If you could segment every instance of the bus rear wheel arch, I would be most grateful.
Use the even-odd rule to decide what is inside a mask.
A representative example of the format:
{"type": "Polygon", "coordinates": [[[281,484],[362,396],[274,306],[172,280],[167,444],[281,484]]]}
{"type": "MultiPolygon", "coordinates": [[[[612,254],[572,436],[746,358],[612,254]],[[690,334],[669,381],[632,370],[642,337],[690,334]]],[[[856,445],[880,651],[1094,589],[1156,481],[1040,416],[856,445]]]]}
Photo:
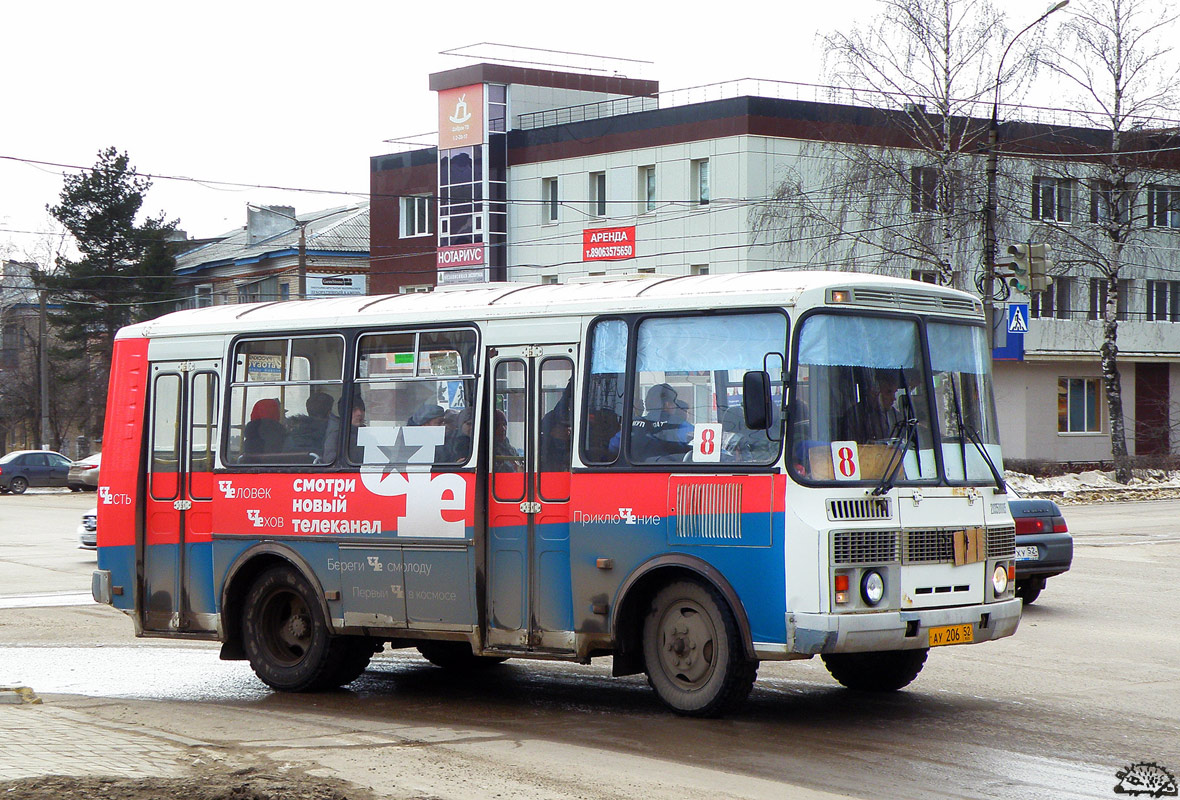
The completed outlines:
{"type": "Polygon", "coordinates": [[[750,693],[757,673],[758,661],[747,658],[737,622],[729,605],[714,586],[693,578],[681,578],[663,585],[653,596],[642,626],[642,641],[645,667],[649,682],[661,701],[675,712],[686,716],[713,717],[727,713],[741,704],[750,693]]]}
{"type": "Polygon", "coordinates": [[[248,589],[242,608],[241,629],[243,648],[252,668],[261,681],[278,690],[300,692],[336,688],[352,681],[364,671],[378,646],[373,640],[363,637],[340,637],[332,635],[313,587],[299,571],[290,565],[276,565],[261,572],[248,589]]]}

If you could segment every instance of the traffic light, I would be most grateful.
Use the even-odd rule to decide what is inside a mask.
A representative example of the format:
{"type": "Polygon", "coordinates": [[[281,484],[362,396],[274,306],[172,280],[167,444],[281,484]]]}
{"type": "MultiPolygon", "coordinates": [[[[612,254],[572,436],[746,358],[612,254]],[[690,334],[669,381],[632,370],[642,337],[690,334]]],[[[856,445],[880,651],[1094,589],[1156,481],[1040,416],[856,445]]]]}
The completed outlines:
{"type": "Polygon", "coordinates": [[[1006,251],[1012,257],[1013,277],[1009,279],[1009,284],[1019,292],[1024,293],[1046,291],[1054,279],[1048,273],[1052,266],[1051,254],[1052,250],[1051,245],[1040,243],[1023,243],[1009,246],[1006,251]]]}
{"type": "Polygon", "coordinates": [[[1052,266],[1051,256],[1052,248],[1050,244],[1029,244],[1029,269],[1028,273],[1031,288],[1033,292],[1046,291],[1053,281],[1053,277],[1047,273],[1052,266]]]}
{"type": "Polygon", "coordinates": [[[1007,249],[1008,254],[1013,257],[1013,276],[1008,282],[1013,288],[1022,293],[1026,293],[1029,289],[1031,269],[1031,251],[1032,245],[1028,244],[1010,245],[1007,249]]]}

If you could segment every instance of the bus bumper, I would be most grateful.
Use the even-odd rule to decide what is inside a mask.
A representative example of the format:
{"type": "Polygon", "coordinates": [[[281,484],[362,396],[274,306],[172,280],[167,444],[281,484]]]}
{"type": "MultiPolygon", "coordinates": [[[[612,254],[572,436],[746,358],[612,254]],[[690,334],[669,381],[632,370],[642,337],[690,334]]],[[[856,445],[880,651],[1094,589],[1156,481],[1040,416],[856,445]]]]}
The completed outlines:
{"type": "Polygon", "coordinates": [[[809,655],[928,648],[930,644],[929,629],[937,627],[970,623],[973,627],[973,642],[977,643],[1011,636],[1016,630],[1020,620],[1022,603],[1018,598],[992,603],[946,608],[849,614],[820,614],[789,612],[787,616],[788,652],[809,655]]]}

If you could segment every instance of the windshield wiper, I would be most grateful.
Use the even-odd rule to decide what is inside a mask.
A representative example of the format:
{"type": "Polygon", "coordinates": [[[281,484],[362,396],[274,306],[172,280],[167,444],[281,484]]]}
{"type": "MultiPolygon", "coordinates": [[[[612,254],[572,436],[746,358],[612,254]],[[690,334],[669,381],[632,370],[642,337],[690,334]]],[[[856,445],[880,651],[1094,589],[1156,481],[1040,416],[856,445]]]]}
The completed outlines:
{"type": "Polygon", "coordinates": [[[1006,485],[1001,473],[996,466],[986,449],[979,434],[975,429],[968,425],[963,425],[962,430],[968,439],[975,447],[986,462],[994,478],[998,491],[1002,494],[1006,493],[1006,485]]]}
{"type": "Polygon", "coordinates": [[[915,442],[918,423],[918,419],[912,417],[897,421],[890,432],[890,437],[893,441],[886,467],[878,484],[871,492],[872,496],[879,496],[889,491],[895,483],[897,474],[904,461],[905,454],[915,442]]]}

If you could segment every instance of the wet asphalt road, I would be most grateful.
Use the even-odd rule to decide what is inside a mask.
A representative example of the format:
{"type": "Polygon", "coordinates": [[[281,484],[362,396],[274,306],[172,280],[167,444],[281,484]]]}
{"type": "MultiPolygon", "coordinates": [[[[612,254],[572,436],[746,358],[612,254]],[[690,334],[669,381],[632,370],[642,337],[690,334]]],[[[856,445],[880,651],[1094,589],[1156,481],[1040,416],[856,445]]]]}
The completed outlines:
{"type": "MultiPolygon", "coordinates": [[[[326,717],[337,737],[392,727],[425,743],[484,737],[515,744],[515,759],[577,757],[611,770],[598,793],[588,789],[583,796],[613,796],[637,764],[658,764],[671,796],[698,796],[701,771],[730,777],[712,796],[792,796],[793,786],[855,797],[992,798],[1114,797],[1115,771],[1149,760],[1180,772],[1180,565],[1180,537],[1173,528],[1180,502],[1127,503],[1065,508],[1076,542],[1074,569],[1050,583],[1013,638],[981,646],[934,649],[921,676],[906,691],[886,696],[861,695],[841,689],[816,661],[764,664],[746,709],[722,721],[684,720],[663,711],[641,677],[612,679],[607,660],[588,666],[518,661],[477,676],[457,676],[431,666],[411,651],[386,652],[345,692],[307,696],[276,695],[257,681],[245,664],[218,661],[216,645],[133,639],[131,621],[106,608],[90,606],[17,607],[16,595],[77,593],[88,585],[94,554],[73,549],[77,518],[93,496],[31,495],[0,498],[0,683],[16,680],[64,702],[99,704],[114,718],[133,707],[137,718],[196,739],[246,749],[272,737],[278,720],[284,728],[322,725],[326,717]]],[[[359,756],[338,763],[322,753],[317,757],[347,779],[359,756]]],[[[561,769],[560,765],[524,763],[515,773],[561,769]]],[[[452,744],[429,756],[461,758],[452,744]]]]}

